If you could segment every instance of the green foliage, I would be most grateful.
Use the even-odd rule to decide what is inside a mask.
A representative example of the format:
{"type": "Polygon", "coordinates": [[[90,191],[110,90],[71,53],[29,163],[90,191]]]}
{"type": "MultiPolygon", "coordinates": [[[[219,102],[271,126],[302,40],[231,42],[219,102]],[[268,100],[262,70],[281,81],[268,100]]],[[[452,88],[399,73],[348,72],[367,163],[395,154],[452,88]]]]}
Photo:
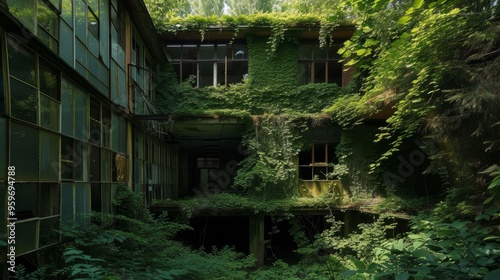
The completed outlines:
{"type": "Polygon", "coordinates": [[[375,260],[376,256],[376,248],[386,241],[388,231],[394,229],[396,224],[391,222],[391,218],[380,216],[375,222],[368,224],[362,223],[358,225],[359,232],[354,232],[345,237],[340,236],[339,233],[342,228],[343,223],[336,220],[334,216],[330,216],[328,221],[332,226],[320,234],[315,242],[317,247],[327,250],[333,249],[337,254],[346,258],[353,255],[358,260],[364,262],[371,262],[375,260]]]}
{"type": "Polygon", "coordinates": [[[245,15],[259,13],[268,13],[273,11],[276,6],[279,2],[279,0],[258,0],[254,1],[228,0],[227,3],[230,8],[230,15],[236,16],[244,14],[245,15]]]}
{"type": "Polygon", "coordinates": [[[479,279],[489,274],[491,278],[495,273],[500,261],[500,246],[497,241],[498,237],[490,236],[490,229],[487,227],[462,221],[457,221],[450,223],[439,223],[429,220],[420,218],[413,221],[412,230],[415,234],[409,234],[407,238],[387,243],[378,251],[378,257],[380,261],[377,265],[376,277],[387,277],[393,275],[405,275],[419,279],[479,279]]]}
{"type": "Polygon", "coordinates": [[[247,38],[247,41],[250,59],[248,68],[251,86],[255,88],[264,89],[268,87],[285,87],[280,90],[275,93],[285,93],[294,87],[299,85],[297,61],[298,53],[298,42],[294,40],[296,36],[285,36],[286,29],[281,25],[277,25],[276,30],[269,38],[253,36],[247,38]],[[285,45],[285,38],[288,39],[285,45]]]}
{"type": "Polygon", "coordinates": [[[99,264],[105,260],[92,257],[83,253],[83,251],[76,249],[72,247],[67,247],[63,254],[65,262],[68,267],[57,272],[58,275],[63,275],[69,279],[102,279],[104,275],[104,270],[99,264]]]}
{"type": "Polygon", "coordinates": [[[254,123],[255,134],[248,137],[244,140],[248,153],[247,157],[241,163],[242,166],[235,178],[235,186],[244,190],[252,196],[258,196],[264,198],[282,198],[291,197],[297,193],[297,168],[294,162],[302,146],[300,133],[306,128],[305,123],[299,119],[288,116],[272,115],[265,115],[255,118],[254,123]]]}
{"type": "Polygon", "coordinates": [[[243,196],[239,194],[221,193],[205,196],[197,196],[193,198],[181,200],[158,200],[154,202],[154,205],[160,206],[165,204],[178,206],[185,218],[189,219],[202,211],[211,211],[216,213],[219,211],[225,212],[232,211],[247,211],[254,214],[262,213],[272,215],[290,216],[289,210],[293,208],[312,208],[339,207],[340,203],[337,197],[332,194],[326,194],[316,198],[300,197],[296,197],[281,199],[274,199],[262,200],[261,197],[243,196]]]}
{"type": "MultiPolygon", "coordinates": [[[[77,225],[63,228],[62,232],[65,237],[71,239],[73,247],[68,247],[64,253],[64,257],[66,265],[62,268],[55,269],[53,274],[68,279],[84,278],[89,279],[136,279],[140,278],[153,279],[246,279],[249,268],[253,267],[255,261],[252,256],[247,257],[228,248],[218,249],[214,247],[210,253],[199,250],[193,250],[174,240],[175,235],[180,231],[191,230],[187,225],[169,222],[166,215],[160,215],[156,220],[147,211],[141,220],[120,215],[113,215],[106,219],[113,219],[119,227],[115,228],[104,228],[95,224],[101,224],[98,220],[110,214],[97,213],[87,217],[95,222],[84,228],[77,225]]],[[[125,188],[120,195],[122,204],[125,200],[124,197],[134,197],[133,193],[125,188]]]]}
{"type": "Polygon", "coordinates": [[[117,187],[115,197],[113,203],[116,215],[122,215],[131,218],[140,218],[144,210],[144,206],[143,199],[142,195],[134,192],[130,191],[126,185],[121,185],[117,187]]]}
{"type": "Polygon", "coordinates": [[[379,144],[373,143],[377,131],[375,126],[363,125],[359,125],[351,128],[343,130],[340,143],[336,146],[336,153],[340,166],[345,169],[344,174],[340,178],[344,186],[350,193],[351,197],[356,197],[365,194],[372,195],[381,191],[380,186],[380,176],[376,173],[370,173],[369,167],[369,163],[374,162],[377,158],[383,146],[379,144]]]}

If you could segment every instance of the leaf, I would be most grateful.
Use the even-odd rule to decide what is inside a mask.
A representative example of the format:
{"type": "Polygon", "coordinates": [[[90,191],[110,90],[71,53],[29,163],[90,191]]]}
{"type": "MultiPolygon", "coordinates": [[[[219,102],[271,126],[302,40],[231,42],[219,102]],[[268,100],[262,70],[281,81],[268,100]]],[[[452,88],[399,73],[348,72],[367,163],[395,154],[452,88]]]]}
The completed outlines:
{"type": "Polygon", "coordinates": [[[358,56],[360,56],[364,55],[367,51],[367,49],[363,48],[355,51],[358,56]]]}
{"type": "Polygon", "coordinates": [[[500,269],[496,269],[496,270],[491,271],[482,279],[485,280],[495,280],[500,279],[500,269]]]}
{"type": "Polygon", "coordinates": [[[417,9],[421,8],[424,3],[424,0],[415,0],[414,5],[413,3],[413,8],[417,9]]]}
{"type": "Polygon", "coordinates": [[[402,273],[395,276],[395,279],[398,280],[405,280],[409,279],[410,275],[409,274],[405,272],[406,273],[402,273]]]}
{"type": "Polygon", "coordinates": [[[420,250],[413,251],[412,254],[414,257],[419,258],[426,258],[429,253],[426,249],[418,249],[420,250]]]}
{"type": "Polygon", "coordinates": [[[450,15],[454,15],[459,13],[460,11],[460,9],[459,8],[455,8],[449,12],[450,15]]]}
{"type": "Polygon", "coordinates": [[[406,15],[402,17],[398,20],[398,24],[399,24],[403,25],[407,23],[411,18],[411,17],[406,15]]]}

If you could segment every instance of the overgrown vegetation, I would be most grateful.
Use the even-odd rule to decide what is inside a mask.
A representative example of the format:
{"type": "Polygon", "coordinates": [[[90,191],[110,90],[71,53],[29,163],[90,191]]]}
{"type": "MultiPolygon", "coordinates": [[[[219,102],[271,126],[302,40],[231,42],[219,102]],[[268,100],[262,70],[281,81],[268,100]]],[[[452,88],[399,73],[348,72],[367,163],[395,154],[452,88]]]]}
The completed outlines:
{"type": "Polygon", "coordinates": [[[276,221],[288,220],[291,225],[289,230],[297,246],[296,253],[303,257],[297,262],[288,263],[278,259],[269,267],[256,267],[252,256],[245,256],[229,248],[213,248],[208,254],[205,249],[189,248],[175,240],[175,234],[182,230],[191,230],[188,226],[168,221],[168,216],[164,215],[154,218],[139,204],[122,212],[118,206],[125,201],[142,201],[141,196],[122,187],[119,191],[121,199],[114,202],[116,215],[107,214],[105,218],[114,220],[116,226],[109,228],[99,226],[104,214],[96,213],[86,217],[91,222],[86,225],[67,225],[61,232],[69,241],[61,254],[62,262],[58,265],[54,263],[29,273],[22,267],[18,270],[17,279],[51,279],[57,277],[68,279],[219,279],[368,279],[376,278],[387,279],[478,279],[483,278],[488,280],[497,279],[500,275],[500,237],[493,232],[491,225],[498,224],[500,215],[492,208],[472,221],[449,221],[438,212],[418,216],[412,219],[410,232],[402,236],[391,234],[395,226],[392,218],[382,216],[368,223],[359,224],[358,229],[347,236],[342,235],[343,223],[333,215],[329,217],[329,227],[323,231],[318,231],[314,224],[301,222],[295,217],[278,214],[276,221]],[[141,218],[135,216],[142,211],[141,218]]]}

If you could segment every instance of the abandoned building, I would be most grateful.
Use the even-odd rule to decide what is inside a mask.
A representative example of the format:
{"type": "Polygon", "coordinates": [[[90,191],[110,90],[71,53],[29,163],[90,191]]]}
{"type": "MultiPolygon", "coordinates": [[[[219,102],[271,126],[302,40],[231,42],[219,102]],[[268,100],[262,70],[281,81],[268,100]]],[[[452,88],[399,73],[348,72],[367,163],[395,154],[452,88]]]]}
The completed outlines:
{"type": "MultiPolygon", "coordinates": [[[[157,200],[173,200],[196,196],[212,188],[227,189],[233,182],[240,163],[245,157],[243,135],[251,126],[251,118],[259,118],[258,112],[249,117],[217,116],[202,114],[167,113],[157,108],[160,65],[169,65],[179,84],[189,82],[193,88],[211,87],[222,88],[250,80],[254,87],[275,81],[276,70],[288,88],[315,83],[337,84],[341,88],[349,83],[352,73],[336,53],[340,44],[352,35],[353,27],[337,27],[331,35],[335,42],[328,48],[319,48],[319,27],[295,28],[296,41],[288,47],[276,51],[275,56],[283,55],[288,67],[285,72],[278,64],[260,65],[257,59],[267,45],[270,28],[240,28],[236,36],[234,29],[207,28],[202,36],[198,30],[158,34],[143,2],[132,0],[70,1],[48,0],[0,0],[0,189],[2,205],[0,209],[0,236],[6,240],[8,218],[16,218],[16,255],[18,262],[41,264],[50,261],[50,249],[61,243],[61,236],[55,231],[62,222],[81,222],[80,214],[95,211],[109,213],[113,211],[112,201],[117,186],[125,185],[135,192],[143,194],[146,207],[152,207],[157,200]],[[8,167],[15,167],[15,214],[11,213],[7,206],[8,167]]],[[[298,179],[295,187],[301,195],[314,197],[331,190],[331,181],[337,181],[337,192],[342,193],[342,184],[338,179],[327,176],[338,161],[335,150],[344,132],[340,126],[328,121],[322,125],[310,127],[303,135],[309,148],[299,153],[295,161],[298,179]]],[[[264,221],[261,217],[245,217],[250,238],[257,239],[250,249],[262,262],[264,221]]],[[[1,270],[6,276],[6,247],[1,247],[1,270]]]]}

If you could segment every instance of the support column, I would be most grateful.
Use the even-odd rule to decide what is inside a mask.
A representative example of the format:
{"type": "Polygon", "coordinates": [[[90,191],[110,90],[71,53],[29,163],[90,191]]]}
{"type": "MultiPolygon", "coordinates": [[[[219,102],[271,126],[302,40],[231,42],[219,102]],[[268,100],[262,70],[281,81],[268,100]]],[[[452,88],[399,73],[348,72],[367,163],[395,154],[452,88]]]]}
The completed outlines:
{"type": "Polygon", "coordinates": [[[257,261],[257,266],[262,266],[264,263],[264,252],[265,248],[264,239],[264,215],[260,214],[258,215],[253,215],[249,217],[249,253],[254,255],[257,261]]]}
{"type": "Polygon", "coordinates": [[[344,237],[348,237],[351,231],[352,215],[351,211],[347,210],[346,210],[344,214],[344,237]]]}

